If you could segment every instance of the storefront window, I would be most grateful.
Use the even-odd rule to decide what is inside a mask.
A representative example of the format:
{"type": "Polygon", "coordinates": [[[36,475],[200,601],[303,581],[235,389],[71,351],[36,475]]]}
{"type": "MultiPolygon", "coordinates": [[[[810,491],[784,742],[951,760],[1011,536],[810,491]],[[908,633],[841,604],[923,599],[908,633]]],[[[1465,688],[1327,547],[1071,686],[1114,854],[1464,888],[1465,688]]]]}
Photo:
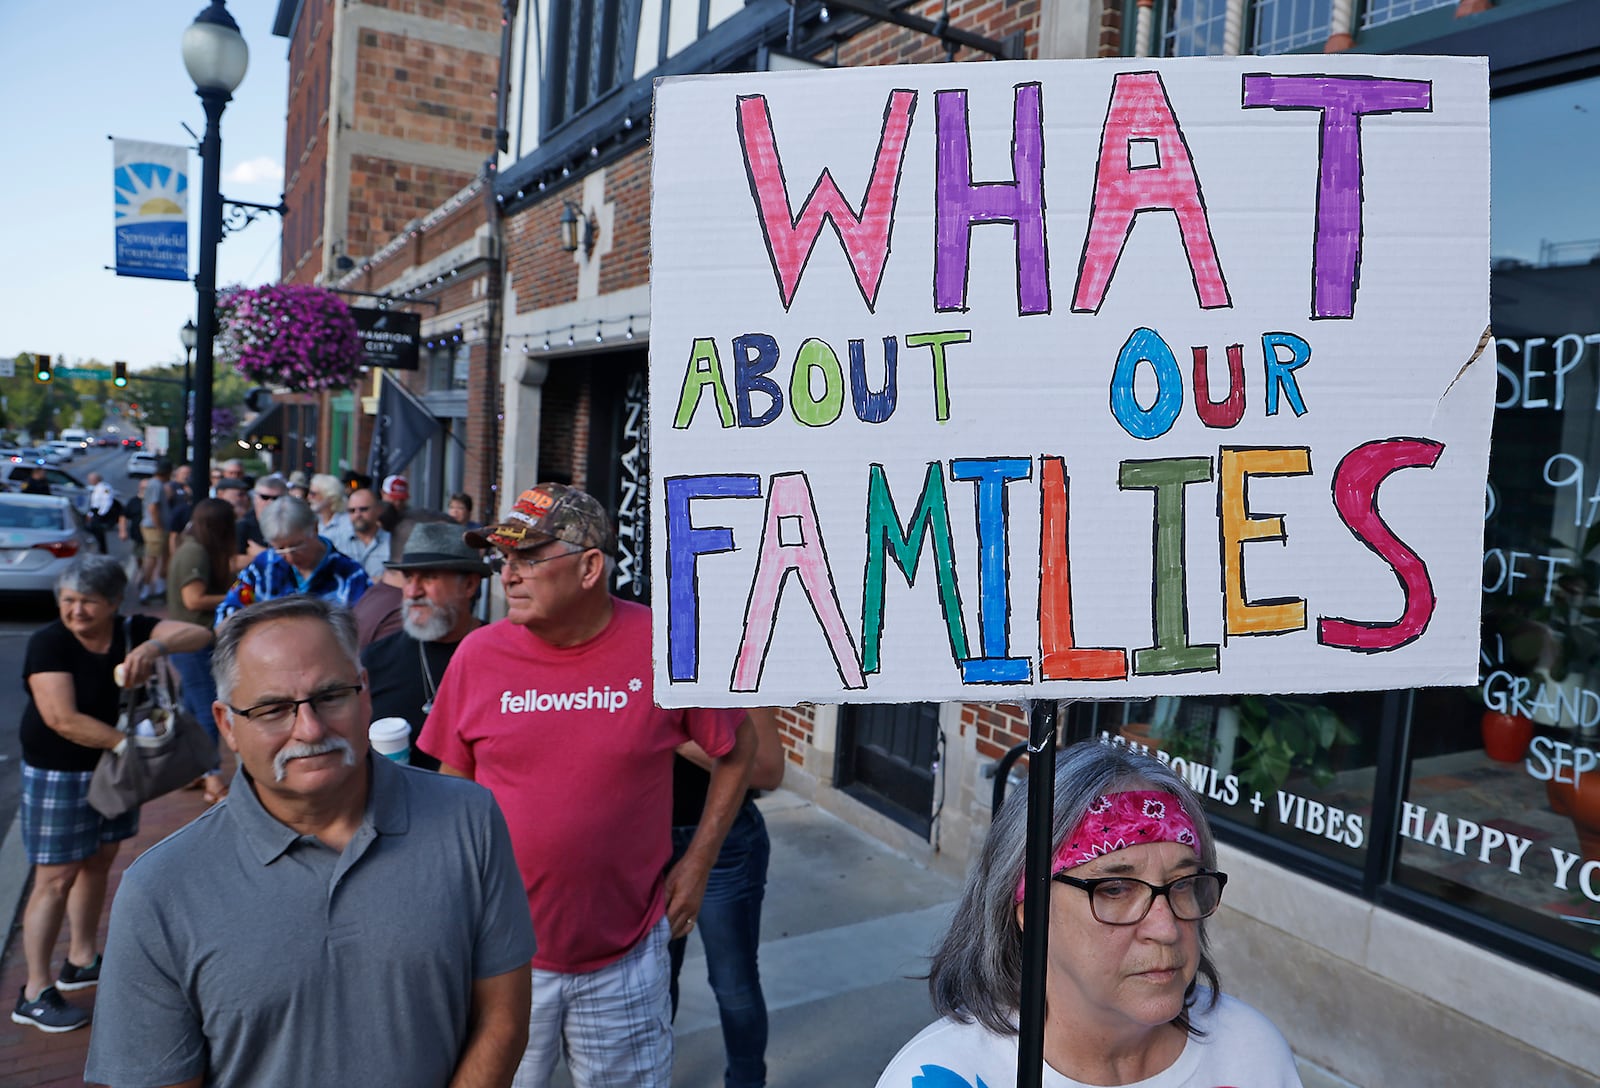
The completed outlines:
{"type": "Polygon", "coordinates": [[[433,392],[467,389],[468,383],[471,349],[471,344],[450,342],[430,350],[427,354],[428,391],[433,392]]]}
{"type": "Polygon", "coordinates": [[[1089,704],[1095,734],[1119,743],[1142,746],[1177,770],[1204,799],[1212,817],[1265,833],[1358,869],[1364,864],[1373,804],[1377,741],[1384,697],[1381,693],[1349,693],[1312,697],[1258,696],[1165,697],[1121,703],[1089,704]]]}
{"type": "Polygon", "coordinates": [[[1600,959],[1600,205],[1592,196],[1600,163],[1600,78],[1498,99],[1492,106],[1493,263],[1491,309],[1499,377],[1486,502],[1481,677],[1478,689],[1419,691],[1412,700],[1408,785],[1400,814],[1397,881],[1580,954],[1600,959]]]}

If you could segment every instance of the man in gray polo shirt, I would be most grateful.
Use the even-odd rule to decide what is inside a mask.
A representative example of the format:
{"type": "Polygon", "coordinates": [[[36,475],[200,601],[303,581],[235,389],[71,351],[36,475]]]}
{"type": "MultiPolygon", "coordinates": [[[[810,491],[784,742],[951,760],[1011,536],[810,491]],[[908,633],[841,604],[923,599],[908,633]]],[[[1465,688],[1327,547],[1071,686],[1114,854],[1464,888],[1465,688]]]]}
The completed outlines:
{"type": "Polygon", "coordinates": [[[527,1038],[533,941],[527,901],[503,819],[488,790],[370,755],[366,735],[370,706],[349,612],[313,597],[296,594],[244,608],[220,627],[214,658],[217,725],[241,764],[228,798],[130,865],[114,902],[85,1078],[114,1086],[371,1084],[509,1086],[527,1038]]]}

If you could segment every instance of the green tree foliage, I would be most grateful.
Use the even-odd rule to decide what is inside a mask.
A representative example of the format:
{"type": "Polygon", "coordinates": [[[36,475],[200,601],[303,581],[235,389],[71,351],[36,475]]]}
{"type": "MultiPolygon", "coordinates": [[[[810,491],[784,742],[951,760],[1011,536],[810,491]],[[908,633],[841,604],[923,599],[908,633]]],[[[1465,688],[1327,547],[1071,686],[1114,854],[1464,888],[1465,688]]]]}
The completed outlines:
{"type": "MultiPolygon", "coordinates": [[[[57,433],[76,424],[93,431],[104,425],[108,405],[116,405],[123,414],[144,424],[168,426],[175,447],[181,443],[183,431],[183,365],[179,363],[130,370],[130,383],[124,388],[115,387],[111,381],[61,375],[61,368],[111,368],[95,360],[55,360],[56,375],[50,383],[35,382],[32,354],[18,353],[14,378],[0,378],[0,429],[11,435],[26,431],[34,440],[42,440],[47,432],[57,433]]],[[[253,384],[229,368],[218,368],[213,385],[214,406],[231,408],[239,417],[245,416],[244,399],[253,384]]],[[[231,443],[232,435],[214,435],[217,444],[231,443]]]]}

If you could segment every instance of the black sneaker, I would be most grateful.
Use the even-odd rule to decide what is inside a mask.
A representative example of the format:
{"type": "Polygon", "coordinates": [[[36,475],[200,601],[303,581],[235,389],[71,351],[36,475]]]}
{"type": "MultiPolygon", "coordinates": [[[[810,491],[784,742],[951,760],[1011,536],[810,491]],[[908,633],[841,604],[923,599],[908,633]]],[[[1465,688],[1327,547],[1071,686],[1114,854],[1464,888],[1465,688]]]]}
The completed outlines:
{"type": "Polygon", "coordinates": [[[19,998],[11,1017],[15,1023],[33,1026],[46,1033],[63,1033],[86,1027],[90,1020],[90,1013],[67,1004],[55,986],[47,988],[33,1001],[26,999],[24,986],[19,992],[19,998]]]}
{"type": "Polygon", "coordinates": [[[79,967],[71,963],[70,959],[64,961],[56,986],[61,991],[72,992],[96,986],[100,975],[102,958],[98,953],[92,963],[84,967],[79,967]]]}

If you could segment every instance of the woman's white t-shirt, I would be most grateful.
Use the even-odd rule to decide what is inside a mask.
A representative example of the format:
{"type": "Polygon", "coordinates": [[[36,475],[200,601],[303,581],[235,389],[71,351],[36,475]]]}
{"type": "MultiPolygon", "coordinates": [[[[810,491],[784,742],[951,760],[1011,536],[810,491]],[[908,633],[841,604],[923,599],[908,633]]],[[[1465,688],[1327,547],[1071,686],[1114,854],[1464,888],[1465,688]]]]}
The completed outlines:
{"type": "MultiPolygon", "coordinates": [[[[1301,1088],[1292,1053],[1280,1032],[1266,1017],[1242,1002],[1222,994],[1213,1008],[1205,1009],[1210,993],[1201,988],[1190,1018],[1205,1036],[1190,1036],[1180,1057],[1167,1069],[1128,1088],[1301,1088]]],[[[903,1047],[879,1078],[876,1088],[1008,1088],[1016,1082],[1018,1039],[1015,1035],[997,1035],[978,1023],[963,1023],[946,1017],[928,1026],[903,1047]]],[[[1089,1088],[1045,1065],[1042,1078],[1043,1088],[1089,1088]]]]}

